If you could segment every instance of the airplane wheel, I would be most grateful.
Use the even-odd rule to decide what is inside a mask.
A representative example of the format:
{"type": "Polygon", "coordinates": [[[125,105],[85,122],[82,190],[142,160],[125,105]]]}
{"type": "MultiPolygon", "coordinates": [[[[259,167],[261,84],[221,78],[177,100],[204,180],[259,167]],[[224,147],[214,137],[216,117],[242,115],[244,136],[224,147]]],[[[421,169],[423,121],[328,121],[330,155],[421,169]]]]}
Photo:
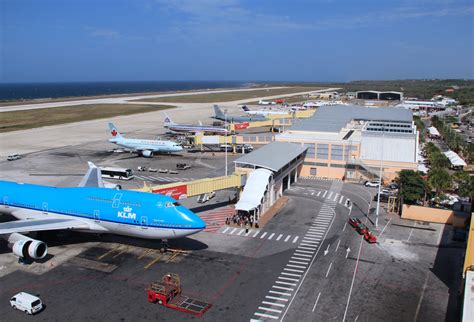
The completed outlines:
{"type": "Polygon", "coordinates": [[[160,249],[161,254],[162,253],[166,253],[167,251],[167,247],[166,246],[162,246],[160,249]]]}

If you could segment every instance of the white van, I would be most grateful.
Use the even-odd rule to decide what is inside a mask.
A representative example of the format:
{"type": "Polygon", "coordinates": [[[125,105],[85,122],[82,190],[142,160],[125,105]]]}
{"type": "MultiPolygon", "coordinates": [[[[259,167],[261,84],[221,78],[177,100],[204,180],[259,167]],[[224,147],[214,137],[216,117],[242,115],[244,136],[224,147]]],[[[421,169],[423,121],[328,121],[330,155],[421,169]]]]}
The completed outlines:
{"type": "Polygon", "coordinates": [[[33,295],[24,292],[20,292],[12,297],[10,300],[10,303],[13,308],[24,312],[31,315],[36,313],[40,311],[43,307],[42,301],[37,297],[33,295]]]}

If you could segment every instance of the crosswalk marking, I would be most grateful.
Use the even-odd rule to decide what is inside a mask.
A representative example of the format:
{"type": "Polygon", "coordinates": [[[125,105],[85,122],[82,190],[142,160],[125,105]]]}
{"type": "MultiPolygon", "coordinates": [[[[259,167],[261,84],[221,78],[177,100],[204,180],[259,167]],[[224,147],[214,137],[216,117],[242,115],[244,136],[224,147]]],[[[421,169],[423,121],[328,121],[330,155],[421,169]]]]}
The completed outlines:
{"type": "Polygon", "coordinates": [[[271,240],[275,234],[276,233],[272,233],[268,238],[268,240],[271,240]]]}
{"type": "Polygon", "coordinates": [[[267,232],[264,232],[260,237],[262,240],[267,234],[267,232]]]}
{"type": "Polygon", "coordinates": [[[299,237],[297,236],[293,239],[293,243],[295,243],[297,241],[299,237]]]}
{"type": "Polygon", "coordinates": [[[284,241],[287,242],[291,237],[291,235],[288,235],[285,239],[284,241]]]}
{"type": "Polygon", "coordinates": [[[279,241],[283,235],[284,234],[280,234],[277,238],[276,240],[279,241]]]}

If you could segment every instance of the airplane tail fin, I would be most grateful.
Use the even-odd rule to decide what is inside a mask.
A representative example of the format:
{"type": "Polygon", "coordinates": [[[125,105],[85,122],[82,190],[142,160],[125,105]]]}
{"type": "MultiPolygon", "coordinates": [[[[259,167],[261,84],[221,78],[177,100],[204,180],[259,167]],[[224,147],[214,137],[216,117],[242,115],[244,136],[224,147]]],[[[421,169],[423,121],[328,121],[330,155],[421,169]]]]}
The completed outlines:
{"type": "Polygon", "coordinates": [[[88,162],[89,168],[87,172],[82,179],[78,186],[79,187],[104,187],[104,183],[101,176],[101,172],[100,168],[96,167],[92,162],[88,162]]]}
{"type": "Polygon", "coordinates": [[[212,107],[214,107],[215,114],[215,118],[222,119],[226,118],[225,117],[224,113],[222,111],[218,105],[216,104],[212,107]]]}
{"type": "Polygon", "coordinates": [[[174,125],[176,124],[167,113],[164,113],[165,116],[164,121],[164,125],[165,127],[170,125],[174,125]]]}
{"type": "Polygon", "coordinates": [[[243,104],[242,109],[246,112],[250,111],[250,110],[245,104],[244,106],[243,104]]]}
{"type": "Polygon", "coordinates": [[[118,137],[118,138],[122,137],[122,136],[118,130],[113,123],[109,122],[108,124],[110,132],[110,134],[114,137],[118,137]]]}

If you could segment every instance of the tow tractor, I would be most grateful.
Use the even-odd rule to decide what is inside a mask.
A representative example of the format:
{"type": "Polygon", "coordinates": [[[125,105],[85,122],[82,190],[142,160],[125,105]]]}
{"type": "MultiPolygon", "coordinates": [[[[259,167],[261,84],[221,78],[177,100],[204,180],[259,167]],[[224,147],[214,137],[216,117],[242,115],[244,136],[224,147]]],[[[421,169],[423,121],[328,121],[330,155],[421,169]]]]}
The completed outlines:
{"type": "Polygon", "coordinates": [[[179,275],[174,273],[166,273],[163,277],[161,281],[154,282],[146,289],[148,296],[148,301],[151,303],[158,303],[166,307],[191,314],[200,317],[213,305],[207,302],[184,295],[182,292],[181,284],[179,275]]]}

